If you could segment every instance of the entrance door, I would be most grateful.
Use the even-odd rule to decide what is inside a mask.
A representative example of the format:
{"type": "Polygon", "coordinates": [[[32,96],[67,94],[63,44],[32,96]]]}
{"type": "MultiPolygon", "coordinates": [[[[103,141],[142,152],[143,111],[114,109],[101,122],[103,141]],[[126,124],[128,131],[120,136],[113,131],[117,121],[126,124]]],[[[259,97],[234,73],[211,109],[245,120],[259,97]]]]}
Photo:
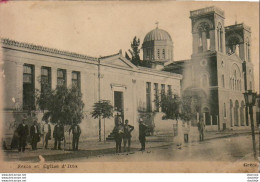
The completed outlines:
{"type": "Polygon", "coordinates": [[[115,118],[115,125],[117,125],[118,121],[118,117],[121,117],[123,123],[124,121],[124,109],[123,96],[123,92],[118,91],[114,91],[114,108],[117,113],[116,117],[115,118]]]}

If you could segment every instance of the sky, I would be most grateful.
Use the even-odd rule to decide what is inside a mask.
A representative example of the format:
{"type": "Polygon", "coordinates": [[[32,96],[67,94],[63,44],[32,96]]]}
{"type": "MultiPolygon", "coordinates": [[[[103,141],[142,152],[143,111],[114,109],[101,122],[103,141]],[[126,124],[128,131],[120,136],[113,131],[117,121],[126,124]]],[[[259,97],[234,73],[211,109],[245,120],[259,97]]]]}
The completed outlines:
{"type": "Polygon", "coordinates": [[[254,3],[242,2],[186,2],[164,1],[144,1],[140,2],[134,1],[88,2],[72,1],[62,1],[64,2],[50,1],[44,2],[40,1],[32,2],[33,1],[13,2],[8,1],[4,3],[0,3],[0,37],[12,39],[23,42],[31,43],[48,47],[60,49],[96,57],[118,53],[121,48],[123,53],[129,49],[134,36],[139,37],[142,44],[144,38],[147,33],[156,27],[155,23],[159,21],[159,28],[166,30],[171,35],[174,46],[174,60],[190,59],[192,52],[192,45],[191,22],[189,16],[189,11],[214,5],[225,11],[225,26],[243,22],[252,28],[252,60],[255,66],[255,73],[256,87],[259,88],[258,82],[259,72],[259,4],[255,2],[254,3]]]}

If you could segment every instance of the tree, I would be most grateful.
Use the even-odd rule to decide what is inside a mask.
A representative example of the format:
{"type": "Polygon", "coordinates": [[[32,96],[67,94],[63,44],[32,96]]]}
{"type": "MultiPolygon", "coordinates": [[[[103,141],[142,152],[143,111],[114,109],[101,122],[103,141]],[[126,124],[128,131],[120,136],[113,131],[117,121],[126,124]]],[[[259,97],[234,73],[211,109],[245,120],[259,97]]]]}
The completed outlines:
{"type": "Polygon", "coordinates": [[[131,42],[131,51],[129,48],[129,51],[131,55],[131,61],[134,65],[139,66],[137,65],[141,65],[141,62],[139,54],[140,54],[140,47],[139,49],[140,43],[140,39],[135,36],[133,40],[133,42],[131,42]]]}
{"type": "Polygon", "coordinates": [[[46,110],[43,115],[43,120],[48,119],[50,118],[50,122],[53,123],[57,123],[58,120],[60,120],[62,124],[67,125],[72,125],[73,122],[76,122],[77,124],[81,123],[81,122],[84,117],[84,113],[83,108],[84,108],[84,104],[82,100],[82,95],[78,88],[77,87],[73,87],[69,89],[65,86],[58,86],[55,90],[47,89],[46,88],[46,93],[41,94],[36,97],[37,102],[39,106],[39,108],[46,110]]]}
{"type": "Polygon", "coordinates": [[[162,112],[164,112],[165,113],[164,118],[167,119],[174,119],[178,120],[180,115],[180,110],[181,102],[180,97],[176,94],[172,95],[172,94],[162,95],[160,104],[162,108],[162,112]]]}
{"type": "MultiPolygon", "coordinates": [[[[94,103],[93,110],[91,114],[94,119],[101,117],[103,120],[104,118],[104,143],[105,141],[105,119],[108,118],[112,117],[113,115],[113,107],[110,102],[111,101],[105,100],[101,100],[101,101],[94,103]]],[[[101,126],[99,129],[99,137],[101,140],[101,126]]]]}

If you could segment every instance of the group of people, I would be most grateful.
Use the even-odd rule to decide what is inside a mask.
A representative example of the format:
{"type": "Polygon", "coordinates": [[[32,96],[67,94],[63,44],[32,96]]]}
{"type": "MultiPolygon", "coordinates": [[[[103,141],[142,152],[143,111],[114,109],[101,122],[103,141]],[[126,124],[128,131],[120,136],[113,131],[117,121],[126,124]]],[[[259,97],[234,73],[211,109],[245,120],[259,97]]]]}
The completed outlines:
{"type": "MultiPolygon", "coordinates": [[[[17,135],[18,145],[18,151],[20,152],[24,152],[27,144],[28,135],[29,136],[32,149],[33,150],[37,150],[37,146],[38,142],[40,142],[42,137],[42,144],[44,149],[48,149],[48,141],[51,140],[51,126],[47,118],[44,123],[41,130],[37,122],[37,117],[33,118],[33,124],[30,128],[30,131],[26,121],[28,119],[24,118],[22,119],[22,123],[20,124],[15,132],[15,135],[17,135]]],[[[54,145],[54,150],[61,150],[61,143],[64,139],[64,127],[60,120],[58,120],[56,125],[55,126],[53,131],[54,145]]],[[[74,121],[69,130],[69,136],[71,132],[73,136],[72,139],[72,149],[74,150],[78,150],[79,136],[80,138],[81,131],[80,126],[75,122],[74,121]]],[[[13,140],[16,140],[14,136],[13,140]]]]}
{"type": "MultiPolygon", "coordinates": [[[[122,152],[121,149],[122,142],[123,140],[124,148],[124,152],[130,152],[131,143],[131,139],[132,137],[131,133],[134,129],[134,126],[129,125],[129,122],[126,118],[125,123],[122,122],[122,118],[120,116],[114,128],[114,136],[116,144],[116,153],[120,153],[122,152]]],[[[139,140],[141,144],[141,149],[139,150],[143,151],[145,150],[146,132],[147,128],[148,128],[147,126],[142,119],[141,117],[139,120],[139,140]]]]}

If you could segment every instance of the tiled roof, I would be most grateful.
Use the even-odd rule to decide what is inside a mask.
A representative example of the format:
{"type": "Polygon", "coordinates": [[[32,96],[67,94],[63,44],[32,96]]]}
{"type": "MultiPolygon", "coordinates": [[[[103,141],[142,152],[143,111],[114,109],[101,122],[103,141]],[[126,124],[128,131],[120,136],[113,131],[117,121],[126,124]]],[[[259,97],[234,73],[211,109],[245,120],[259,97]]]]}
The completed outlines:
{"type": "Polygon", "coordinates": [[[75,58],[86,59],[86,60],[97,61],[97,58],[72,52],[65,51],[52,48],[48,48],[43,46],[36,45],[28,43],[20,42],[8,39],[1,39],[1,43],[4,45],[14,46],[17,47],[24,48],[32,50],[40,51],[48,53],[56,54],[60,55],[67,56],[75,58]]]}

